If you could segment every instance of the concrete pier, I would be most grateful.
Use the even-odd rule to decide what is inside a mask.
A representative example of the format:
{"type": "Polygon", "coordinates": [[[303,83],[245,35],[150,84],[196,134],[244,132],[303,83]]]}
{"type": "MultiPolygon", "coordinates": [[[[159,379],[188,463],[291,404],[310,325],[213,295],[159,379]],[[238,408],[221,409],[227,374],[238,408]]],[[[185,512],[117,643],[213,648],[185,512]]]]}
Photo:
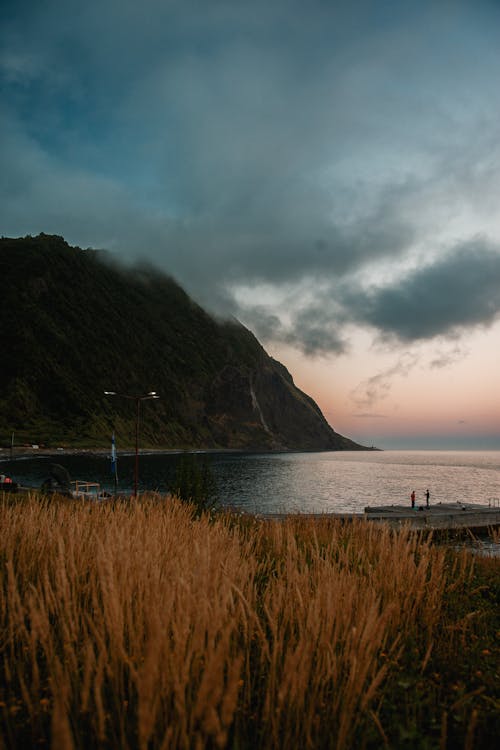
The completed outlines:
{"type": "Polygon", "coordinates": [[[429,508],[419,505],[414,509],[407,506],[387,506],[365,507],[364,516],[369,521],[388,523],[393,526],[409,525],[416,529],[456,529],[485,530],[489,527],[500,526],[500,507],[494,507],[483,505],[467,503],[441,503],[429,506],[429,508]]]}
{"type": "Polygon", "coordinates": [[[405,505],[398,505],[366,507],[363,513],[276,513],[257,514],[262,518],[281,521],[291,518],[297,518],[310,520],[331,519],[339,519],[345,521],[353,521],[357,519],[363,519],[377,523],[385,523],[397,528],[406,525],[413,529],[442,530],[469,530],[473,532],[484,533],[487,529],[500,526],[500,507],[467,503],[441,503],[432,505],[428,508],[419,506],[414,509],[405,505]]]}

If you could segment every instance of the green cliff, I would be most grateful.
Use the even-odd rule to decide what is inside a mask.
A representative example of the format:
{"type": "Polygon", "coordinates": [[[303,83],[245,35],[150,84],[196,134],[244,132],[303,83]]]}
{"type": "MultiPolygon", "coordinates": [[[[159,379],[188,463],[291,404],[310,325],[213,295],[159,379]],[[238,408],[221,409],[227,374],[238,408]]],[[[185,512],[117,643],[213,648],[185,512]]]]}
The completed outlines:
{"type": "Polygon", "coordinates": [[[121,446],[134,443],[135,403],[124,398],[103,396],[105,389],[131,395],[157,391],[161,399],[142,404],[141,441],[142,446],[262,449],[356,449],[361,447],[333,431],[312,399],[296,388],[286,368],[268,356],[251,332],[236,321],[218,322],[192,301],[173,280],[150,267],[121,268],[106,253],[70,247],[60,236],[42,236],[0,240],[0,278],[2,283],[0,337],[3,355],[0,370],[0,440],[5,446],[14,430],[17,442],[75,446],[107,446],[113,427],[121,446]]]}

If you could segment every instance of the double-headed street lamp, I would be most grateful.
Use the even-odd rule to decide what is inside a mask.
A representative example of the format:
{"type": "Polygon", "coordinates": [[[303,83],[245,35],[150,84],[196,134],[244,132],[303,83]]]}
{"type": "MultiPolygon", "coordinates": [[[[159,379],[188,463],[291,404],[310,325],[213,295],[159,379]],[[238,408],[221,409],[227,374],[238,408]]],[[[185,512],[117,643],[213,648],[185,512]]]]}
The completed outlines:
{"type": "Polygon", "coordinates": [[[132,400],[136,402],[136,414],[135,437],[135,456],[134,479],[134,497],[137,498],[138,486],[139,453],[138,448],[139,427],[140,413],[140,402],[147,400],[159,399],[160,397],[155,391],[151,391],[143,395],[131,395],[120,393],[113,391],[104,391],[104,394],[108,396],[116,396],[132,400]]]}

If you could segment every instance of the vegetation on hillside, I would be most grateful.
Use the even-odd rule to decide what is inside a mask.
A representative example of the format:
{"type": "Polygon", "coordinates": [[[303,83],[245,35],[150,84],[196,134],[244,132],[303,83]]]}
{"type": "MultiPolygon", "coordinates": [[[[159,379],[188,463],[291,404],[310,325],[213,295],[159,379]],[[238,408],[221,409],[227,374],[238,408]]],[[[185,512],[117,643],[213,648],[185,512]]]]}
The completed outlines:
{"type": "Polygon", "coordinates": [[[5,498],[0,503],[0,746],[8,749],[22,747],[87,748],[238,748],[242,750],[289,748],[467,748],[494,748],[498,739],[500,707],[498,694],[499,562],[441,549],[408,530],[395,531],[367,523],[293,518],[273,522],[226,514],[197,516],[191,505],[151,495],[135,503],[87,504],[5,498]]]}
{"type": "Polygon", "coordinates": [[[142,404],[141,443],[155,447],[357,448],[355,444],[335,433],[325,421],[315,403],[295,387],[285,368],[268,356],[253,335],[236,321],[218,322],[201,309],[172,279],[147,266],[119,268],[106,253],[70,247],[60,236],[43,236],[0,240],[0,276],[3,285],[0,300],[0,339],[3,355],[0,371],[0,443],[7,445],[14,430],[17,443],[106,447],[113,428],[121,445],[133,445],[135,430],[135,402],[123,398],[103,396],[106,390],[134,396],[156,390],[162,399],[142,404]]]}

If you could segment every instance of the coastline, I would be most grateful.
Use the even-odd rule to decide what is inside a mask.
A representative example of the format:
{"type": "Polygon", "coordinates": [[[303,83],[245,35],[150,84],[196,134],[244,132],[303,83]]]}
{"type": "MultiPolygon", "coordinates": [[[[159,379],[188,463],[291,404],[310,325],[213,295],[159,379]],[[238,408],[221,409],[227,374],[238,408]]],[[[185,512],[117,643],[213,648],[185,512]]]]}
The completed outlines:
{"type": "MultiPolygon", "coordinates": [[[[185,453],[205,455],[218,454],[232,454],[236,455],[249,454],[259,455],[264,454],[274,455],[278,454],[325,453],[340,453],[383,452],[383,449],[375,448],[367,448],[362,450],[306,449],[292,449],[282,448],[278,449],[260,448],[198,448],[194,447],[176,448],[155,448],[139,447],[139,455],[179,455],[185,453]]],[[[27,447],[15,447],[11,453],[11,448],[0,448],[0,461],[14,461],[19,458],[32,458],[54,456],[77,455],[88,455],[105,456],[111,454],[111,447],[107,448],[90,447],[86,448],[36,448],[25,446],[27,447]]],[[[134,455],[135,447],[120,449],[116,451],[118,457],[134,455]]]]}
{"type": "MultiPolygon", "coordinates": [[[[235,506],[261,514],[319,513],[362,514],[369,506],[371,519],[384,514],[389,523],[397,523],[404,518],[424,527],[431,526],[438,513],[437,506],[450,509],[449,503],[460,502],[460,513],[455,509],[455,513],[465,520],[468,515],[461,508],[470,505],[476,512],[487,506],[500,507],[498,480],[500,476],[500,459],[498,455],[464,456],[459,452],[456,457],[422,456],[421,452],[392,452],[364,453],[344,451],[313,452],[240,450],[232,449],[183,449],[157,447],[140,449],[139,484],[143,491],[147,489],[165,490],[170,484],[183,454],[209,462],[217,481],[220,500],[229,506],[235,506]],[[418,504],[424,506],[418,515],[409,508],[409,491],[417,489],[418,504]],[[430,486],[432,511],[426,512],[423,492],[430,486]]],[[[14,449],[11,461],[9,448],[0,449],[0,464],[2,471],[20,485],[38,487],[49,472],[50,464],[62,464],[72,477],[99,482],[105,491],[113,487],[112,471],[109,466],[111,447],[68,447],[62,450],[47,447],[34,449],[28,445],[14,449]]],[[[129,447],[117,453],[120,489],[128,490],[134,475],[134,450],[129,447]]]]}
{"type": "MultiPolygon", "coordinates": [[[[110,455],[112,448],[42,448],[34,449],[31,447],[18,447],[13,450],[11,455],[10,448],[0,448],[0,461],[9,460],[15,461],[18,458],[32,458],[53,456],[80,455],[110,455]]],[[[161,448],[157,449],[147,448],[139,448],[140,455],[173,455],[185,453],[197,453],[202,454],[223,453],[271,452],[269,451],[252,451],[241,449],[230,449],[220,448],[208,449],[186,448],[161,448]]],[[[134,455],[136,449],[132,448],[117,450],[117,456],[123,456],[134,455]]]]}

